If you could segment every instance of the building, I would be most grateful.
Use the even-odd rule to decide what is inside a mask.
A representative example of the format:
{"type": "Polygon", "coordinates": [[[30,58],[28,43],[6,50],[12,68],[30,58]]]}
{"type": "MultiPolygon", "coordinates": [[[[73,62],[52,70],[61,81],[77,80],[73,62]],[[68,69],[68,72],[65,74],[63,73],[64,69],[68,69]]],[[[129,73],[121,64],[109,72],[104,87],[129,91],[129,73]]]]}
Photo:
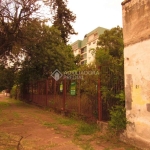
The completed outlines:
{"type": "Polygon", "coordinates": [[[150,7],[150,0],[125,0],[122,2],[123,22],[123,30],[124,46],[125,44],[124,51],[124,57],[125,91],[126,113],[127,120],[130,122],[127,126],[126,135],[128,141],[144,150],[150,150],[150,63],[150,7]]]}
{"type": "Polygon", "coordinates": [[[73,50],[74,56],[80,55],[81,56],[81,60],[80,62],[81,66],[83,64],[89,64],[94,62],[95,58],[94,53],[93,54],[91,49],[95,48],[97,47],[97,43],[99,35],[103,34],[106,29],[107,28],[97,27],[97,28],[85,35],[83,40],[78,40],[72,44],[71,45],[73,50]]]}

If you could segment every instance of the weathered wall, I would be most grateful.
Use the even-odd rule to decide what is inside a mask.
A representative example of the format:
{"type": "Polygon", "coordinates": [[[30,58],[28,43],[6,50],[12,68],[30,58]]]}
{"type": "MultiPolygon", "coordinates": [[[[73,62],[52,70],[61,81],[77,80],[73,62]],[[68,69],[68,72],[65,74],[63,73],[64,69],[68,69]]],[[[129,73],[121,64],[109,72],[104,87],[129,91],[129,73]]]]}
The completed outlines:
{"type": "Polygon", "coordinates": [[[122,3],[123,19],[123,26],[124,42],[125,46],[124,51],[125,76],[125,84],[126,106],[126,111],[127,119],[131,122],[127,128],[127,135],[128,139],[132,139],[135,144],[143,149],[150,150],[150,0],[127,0],[122,3]]]}
{"type": "Polygon", "coordinates": [[[150,149],[150,40],[147,40],[142,42],[134,44],[134,45],[126,47],[124,52],[125,62],[125,84],[126,104],[126,111],[127,119],[132,123],[128,125],[127,132],[127,136],[132,139],[139,140],[142,142],[146,142],[150,149]]]}
{"type": "Polygon", "coordinates": [[[133,44],[143,40],[148,39],[150,38],[150,0],[125,0],[122,4],[123,21],[123,25],[124,31],[123,29],[124,38],[124,42],[125,46],[130,45],[128,44],[133,44]]]}

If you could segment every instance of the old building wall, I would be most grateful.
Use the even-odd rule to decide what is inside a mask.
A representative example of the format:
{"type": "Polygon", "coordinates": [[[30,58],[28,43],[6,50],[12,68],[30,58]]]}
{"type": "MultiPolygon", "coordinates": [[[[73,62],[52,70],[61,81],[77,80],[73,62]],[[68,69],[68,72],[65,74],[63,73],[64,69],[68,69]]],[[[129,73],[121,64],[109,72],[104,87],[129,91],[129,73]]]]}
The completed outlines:
{"type": "MultiPolygon", "coordinates": [[[[150,40],[145,40],[147,41],[140,42],[133,45],[131,45],[125,48],[124,56],[125,58],[125,84],[126,104],[126,113],[127,119],[132,123],[128,125],[127,130],[127,137],[132,139],[135,140],[139,140],[143,143],[144,141],[150,147],[150,40]]],[[[144,146],[146,146],[145,143],[144,146]]]]}
{"type": "Polygon", "coordinates": [[[127,127],[127,131],[126,134],[128,139],[132,139],[133,143],[137,146],[143,149],[148,150],[150,149],[150,0],[126,0],[122,3],[123,21],[123,26],[124,42],[125,46],[124,51],[124,58],[125,80],[125,88],[126,110],[126,114],[127,118],[130,122],[127,127]]]}
{"type": "Polygon", "coordinates": [[[148,39],[150,38],[150,0],[125,0],[122,4],[123,23],[123,27],[124,41],[125,46],[139,42],[143,40],[148,39]]]}

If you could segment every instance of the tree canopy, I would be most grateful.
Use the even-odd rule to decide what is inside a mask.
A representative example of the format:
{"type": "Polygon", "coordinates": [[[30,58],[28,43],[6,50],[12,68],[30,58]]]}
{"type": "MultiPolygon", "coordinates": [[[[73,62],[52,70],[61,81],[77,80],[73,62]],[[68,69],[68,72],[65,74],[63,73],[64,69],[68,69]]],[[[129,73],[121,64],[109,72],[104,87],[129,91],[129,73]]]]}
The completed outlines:
{"type": "Polygon", "coordinates": [[[11,63],[13,72],[16,76],[17,73],[17,81],[19,84],[32,81],[37,79],[46,78],[50,75],[50,73],[56,69],[59,69],[60,71],[64,71],[72,69],[75,67],[75,59],[72,51],[71,46],[67,45],[66,44],[70,34],[75,34],[74,30],[71,25],[71,22],[74,22],[76,17],[67,7],[67,1],[59,0],[61,1],[55,0],[50,0],[48,1],[51,11],[53,15],[53,24],[51,27],[46,24],[47,19],[42,19],[39,11],[40,7],[40,0],[1,0],[0,5],[0,62],[7,66],[6,64],[11,63]]]}
{"type": "Polygon", "coordinates": [[[12,50],[19,46],[23,41],[26,37],[24,37],[25,30],[24,32],[23,28],[24,26],[31,21],[34,17],[34,15],[40,7],[37,2],[39,1],[37,0],[2,0],[0,4],[0,54],[1,58],[3,56],[7,57],[11,55],[12,55],[12,50]]]}
{"type": "Polygon", "coordinates": [[[63,38],[64,43],[67,43],[69,39],[69,35],[76,34],[77,34],[73,28],[71,23],[74,23],[76,18],[77,17],[73,14],[74,13],[67,8],[67,2],[69,1],[65,0],[45,0],[45,3],[50,6],[51,10],[53,13],[53,19],[52,24],[56,27],[57,27],[61,34],[62,40],[63,38]]]}
{"type": "Polygon", "coordinates": [[[122,28],[118,26],[116,27],[115,27],[109,30],[105,30],[103,34],[99,36],[99,38],[97,44],[97,48],[95,52],[96,52],[96,61],[99,66],[101,64],[104,65],[111,63],[111,62],[116,60],[117,61],[121,61],[122,63],[123,59],[123,50],[124,46],[123,41],[123,35],[122,28]]]}

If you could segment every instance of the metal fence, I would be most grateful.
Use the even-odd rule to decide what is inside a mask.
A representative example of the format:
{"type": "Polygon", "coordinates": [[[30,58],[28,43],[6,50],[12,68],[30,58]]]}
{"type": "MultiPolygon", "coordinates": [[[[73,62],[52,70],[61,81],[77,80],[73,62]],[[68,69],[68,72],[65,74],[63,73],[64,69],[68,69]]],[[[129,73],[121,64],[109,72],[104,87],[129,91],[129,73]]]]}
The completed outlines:
{"type": "MultiPolygon", "coordinates": [[[[86,119],[91,120],[108,121],[110,118],[109,113],[109,109],[115,105],[116,105],[117,101],[114,97],[108,96],[108,97],[104,95],[105,91],[105,90],[110,91],[117,94],[118,93],[122,90],[124,90],[123,79],[123,75],[121,76],[115,76],[114,70],[113,72],[107,67],[100,67],[101,71],[99,79],[96,81],[96,85],[95,86],[97,91],[95,95],[91,97],[84,91],[82,91],[81,86],[83,81],[81,79],[75,80],[69,80],[64,77],[57,81],[52,78],[45,80],[38,81],[26,86],[25,89],[26,92],[22,95],[22,99],[28,102],[32,102],[38,105],[43,107],[47,107],[59,112],[63,112],[67,114],[77,115],[85,118],[86,119]]],[[[88,84],[88,80],[87,82],[87,86],[91,86],[89,85],[88,84]]]]}

